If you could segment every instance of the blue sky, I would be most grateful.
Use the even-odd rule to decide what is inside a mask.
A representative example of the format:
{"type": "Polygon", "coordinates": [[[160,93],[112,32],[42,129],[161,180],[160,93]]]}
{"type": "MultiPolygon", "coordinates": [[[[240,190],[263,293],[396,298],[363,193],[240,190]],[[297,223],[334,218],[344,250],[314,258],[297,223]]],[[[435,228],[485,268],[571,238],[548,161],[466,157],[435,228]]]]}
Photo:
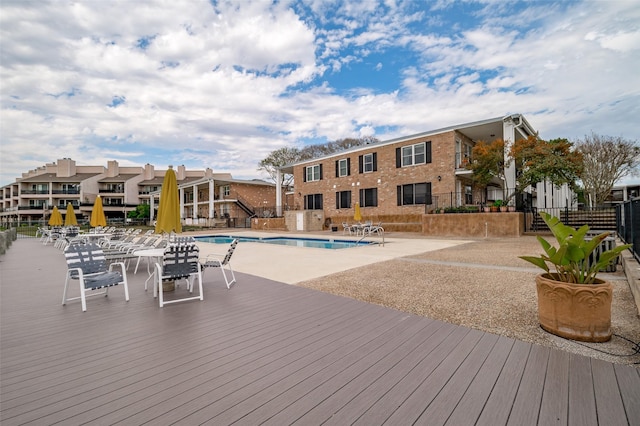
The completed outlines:
{"type": "Polygon", "coordinates": [[[489,1],[267,1],[145,0],[85,1],[3,0],[0,4],[0,185],[12,183],[21,173],[68,156],[81,165],[105,165],[112,159],[124,166],[151,163],[160,169],[183,163],[187,169],[213,168],[214,172],[230,172],[236,178],[267,177],[257,171],[258,162],[275,149],[350,137],[373,136],[383,140],[513,113],[522,113],[543,138],[565,137],[574,140],[594,132],[639,141],[640,91],[640,8],[637,1],[541,1],[519,2],[489,1]]]}

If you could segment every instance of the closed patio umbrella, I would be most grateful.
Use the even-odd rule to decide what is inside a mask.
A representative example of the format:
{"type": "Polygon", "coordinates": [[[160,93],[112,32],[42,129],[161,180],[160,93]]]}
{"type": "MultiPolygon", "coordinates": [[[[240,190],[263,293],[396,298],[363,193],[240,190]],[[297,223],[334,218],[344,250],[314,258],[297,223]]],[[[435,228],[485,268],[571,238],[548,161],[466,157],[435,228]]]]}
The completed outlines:
{"type": "Polygon", "coordinates": [[[178,233],[182,231],[180,219],[180,205],[177,181],[175,173],[170,165],[164,177],[161,190],[156,224],[155,229],[155,233],[169,233],[173,232],[178,233]]]}
{"type": "Polygon", "coordinates": [[[96,199],[91,213],[90,222],[91,227],[106,227],[106,219],[103,208],[101,197],[98,195],[96,199]]]}
{"type": "Polygon", "coordinates": [[[54,206],[51,216],[48,223],[51,226],[62,226],[64,222],[61,214],[57,207],[58,206],[54,206]]]}
{"type": "Polygon", "coordinates": [[[64,224],[66,226],[76,226],[78,225],[76,216],[74,210],[72,203],[68,203],[67,208],[64,224]]]}
{"type": "Polygon", "coordinates": [[[360,222],[362,219],[361,210],[360,212],[360,207],[359,203],[355,203],[355,207],[354,218],[355,221],[360,222]]]}

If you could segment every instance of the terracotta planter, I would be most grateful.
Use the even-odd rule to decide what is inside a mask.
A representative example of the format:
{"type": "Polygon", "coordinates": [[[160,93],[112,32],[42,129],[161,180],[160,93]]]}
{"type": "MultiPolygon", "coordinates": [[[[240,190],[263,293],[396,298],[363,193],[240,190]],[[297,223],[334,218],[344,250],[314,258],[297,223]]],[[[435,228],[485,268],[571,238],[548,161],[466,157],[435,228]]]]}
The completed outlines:
{"type": "Polygon", "coordinates": [[[491,208],[489,207],[483,207],[483,212],[487,213],[491,212],[491,208]]]}
{"type": "Polygon", "coordinates": [[[490,209],[491,212],[498,212],[499,210],[499,208],[495,206],[491,206],[490,209]]]}
{"type": "Polygon", "coordinates": [[[591,342],[602,342],[610,340],[612,334],[611,329],[611,310],[613,287],[610,283],[603,280],[596,279],[597,284],[571,284],[553,280],[553,274],[544,274],[536,275],[539,320],[541,327],[545,330],[553,334],[570,339],[591,342]]]}
{"type": "Polygon", "coordinates": [[[506,206],[502,206],[498,209],[500,209],[500,212],[506,212],[508,211],[508,207],[506,206]]]}

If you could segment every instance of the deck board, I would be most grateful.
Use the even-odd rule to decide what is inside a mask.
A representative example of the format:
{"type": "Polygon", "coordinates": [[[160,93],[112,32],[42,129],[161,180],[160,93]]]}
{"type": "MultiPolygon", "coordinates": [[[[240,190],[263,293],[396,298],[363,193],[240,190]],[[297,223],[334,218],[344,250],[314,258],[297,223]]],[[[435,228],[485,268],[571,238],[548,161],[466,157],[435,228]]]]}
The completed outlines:
{"type": "Polygon", "coordinates": [[[87,312],[82,314],[79,303],[60,304],[66,266],[61,251],[28,239],[16,241],[0,261],[0,424],[65,424],[213,424],[217,425],[294,424],[306,425],[451,424],[501,425],[506,424],[640,424],[640,371],[632,366],[616,365],[329,294],[238,273],[238,284],[228,291],[219,273],[206,274],[203,300],[159,307],[151,292],[143,290],[147,271],[129,272],[131,300],[125,303],[122,287],[113,288],[108,297],[89,299],[87,312]]]}
{"type": "Polygon", "coordinates": [[[572,368],[569,377],[568,425],[579,426],[589,426],[598,424],[598,419],[595,401],[595,394],[592,392],[585,392],[584,389],[593,389],[593,380],[590,359],[573,355],[570,359],[572,368]]]}

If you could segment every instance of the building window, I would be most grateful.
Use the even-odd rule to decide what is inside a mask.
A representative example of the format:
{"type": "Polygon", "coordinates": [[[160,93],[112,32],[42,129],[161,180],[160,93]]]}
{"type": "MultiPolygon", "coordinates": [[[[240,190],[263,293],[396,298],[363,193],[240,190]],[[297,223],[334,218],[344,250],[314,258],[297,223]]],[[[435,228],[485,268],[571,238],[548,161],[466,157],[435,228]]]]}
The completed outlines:
{"type": "Polygon", "coordinates": [[[397,202],[398,206],[405,205],[431,204],[431,183],[416,183],[397,186],[397,202]]]}
{"type": "Polygon", "coordinates": [[[431,142],[429,141],[412,145],[396,148],[396,168],[411,166],[421,164],[431,163],[431,142]]]}
{"type": "Polygon", "coordinates": [[[29,200],[29,207],[34,208],[46,208],[47,203],[46,200],[29,200]]]}
{"type": "Polygon", "coordinates": [[[322,166],[323,165],[319,164],[317,165],[305,167],[304,181],[307,182],[318,181],[322,179],[322,166]]]}
{"type": "Polygon", "coordinates": [[[469,205],[473,204],[472,186],[470,185],[465,185],[465,204],[469,205]]]}
{"type": "Polygon", "coordinates": [[[230,185],[224,185],[222,188],[223,196],[225,196],[225,197],[230,195],[230,185]]]}
{"type": "Polygon", "coordinates": [[[47,194],[49,193],[48,184],[33,184],[32,187],[32,193],[37,194],[47,194]]]}
{"type": "MultiPolygon", "coordinates": [[[[63,184],[62,187],[63,193],[68,194],[79,194],[79,184],[63,184]]],[[[123,192],[125,191],[120,191],[123,192]]]]}
{"type": "Polygon", "coordinates": [[[348,157],[347,159],[343,159],[335,161],[336,165],[336,177],[340,177],[349,176],[350,174],[350,160],[348,157]]]}
{"type": "Polygon", "coordinates": [[[103,205],[108,206],[123,206],[124,204],[122,198],[106,197],[104,198],[103,199],[103,205]]]}
{"type": "Polygon", "coordinates": [[[361,189],[359,194],[360,202],[361,207],[377,207],[378,203],[377,194],[377,188],[368,188],[366,189],[361,189]]]}
{"type": "Polygon", "coordinates": [[[304,198],[304,206],[305,210],[321,210],[323,209],[322,202],[322,194],[311,194],[309,195],[305,195],[304,198]]]}
{"type": "Polygon", "coordinates": [[[359,173],[366,173],[373,172],[377,171],[377,153],[372,153],[359,156],[359,173]]]}
{"type": "Polygon", "coordinates": [[[339,209],[350,208],[351,206],[351,191],[342,191],[340,192],[336,192],[336,208],[339,209]]]}

